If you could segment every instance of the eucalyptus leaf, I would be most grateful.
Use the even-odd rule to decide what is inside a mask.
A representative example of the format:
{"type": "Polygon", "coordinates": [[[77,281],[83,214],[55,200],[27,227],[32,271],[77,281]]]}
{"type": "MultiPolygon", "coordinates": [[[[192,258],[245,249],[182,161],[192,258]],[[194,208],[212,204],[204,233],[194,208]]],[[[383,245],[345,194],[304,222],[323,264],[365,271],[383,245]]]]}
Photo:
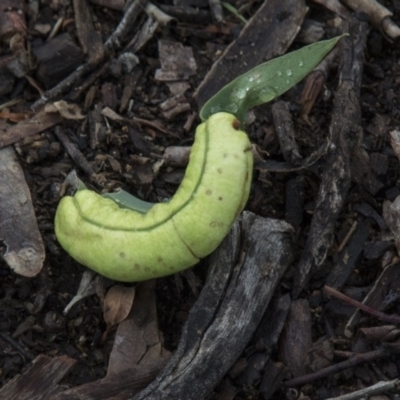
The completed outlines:
{"type": "Polygon", "coordinates": [[[209,100],[205,103],[200,112],[200,117],[202,121],[206,121],[211,115],[223,111],[233,114],[242,122],[243,122],[247,112],[252,107],[269,102],[281,95],[299,82],[316,67],[319,63],[333,48],[344,35],[329,40],[321,41],[304,47],[300,49],[271,60],[256,67],[235,79],[225,86],[209,100]]]}

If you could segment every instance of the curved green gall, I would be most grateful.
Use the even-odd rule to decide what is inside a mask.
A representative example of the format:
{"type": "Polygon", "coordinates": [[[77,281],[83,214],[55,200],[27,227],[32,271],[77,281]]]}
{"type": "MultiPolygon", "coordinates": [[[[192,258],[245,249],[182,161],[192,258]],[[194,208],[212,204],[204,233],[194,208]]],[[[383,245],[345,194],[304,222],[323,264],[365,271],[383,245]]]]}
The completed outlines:
{"type": "Polygon", "coordinates": [[[120,207],[112,200],[103,197],[90,190],[79,190],[73,197],[67,196],[62,199],[56,211],[55,224],[56,235],[62,247],[76,260],[86,266],[111,279],[129,282],[140,281],[171,274],[190,267],[217,248],[229,231],[233,223],[244,207],[249,195],[253,165],[253,157],[249,140],[245,132],[238,129],[240,123],[235,116],[224,111],[211,116],[206,122],[198,126],[187,169],[183,180],[175,195],[166,203],[157,203],[144,214],[120,207]]]}

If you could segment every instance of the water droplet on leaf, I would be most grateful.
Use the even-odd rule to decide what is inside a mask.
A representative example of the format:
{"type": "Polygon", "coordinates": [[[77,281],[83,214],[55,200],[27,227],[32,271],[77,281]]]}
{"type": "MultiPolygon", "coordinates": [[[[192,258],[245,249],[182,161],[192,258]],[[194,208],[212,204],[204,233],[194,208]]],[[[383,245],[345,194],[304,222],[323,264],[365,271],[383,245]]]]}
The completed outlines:
{"type": "Polygon", "coordinates": [[[239,89],[236,94],[237,98],[239,99],[243,99],[246,95],[246,91],[242,89],[239,89]]]}
{"type": "Polygon", "coordinates": [[[293,75],[292,74],[292,70],[291,69],[287,69],[286,71],[286,75],[289,76],[293,75]]]}
{"type": "Polygon", "coordinates": [[[231,103],[226,106],[226,110],[231,113],[235,113],[238,111],[238,107],[237,104],[231,103]]]}
{"type": "Polygon", "coordinates": [[[299,61],[299,65],[300,67],[304,66],[304,62],[303,61],[299,61]]]}

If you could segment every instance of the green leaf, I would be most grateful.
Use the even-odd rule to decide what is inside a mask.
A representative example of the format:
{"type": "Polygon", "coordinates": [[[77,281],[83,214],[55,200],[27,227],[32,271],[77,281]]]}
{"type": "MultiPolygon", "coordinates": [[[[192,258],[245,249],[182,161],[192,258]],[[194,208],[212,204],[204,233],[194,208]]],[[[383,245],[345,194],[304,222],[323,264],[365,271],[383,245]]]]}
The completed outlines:
{"type": "MultiPolygon", "coordinates": [[[[112,193],[106,193],[102,195],[102,197],[110,199],[117,203],[120,208],[131,209],[129,210],[135,211],[141,214],[145,214],[156,204],[154,203],[147,202],[140,199],[121,189],[117,191],[112,193]]],[[[71,191],[76,192],[87,189],[86,185],[79,179],[77,175],[75,169],[68,174],[64,184],[71,191]]]]}
{"type": "Polygon", "coordinates": [[[102,197],[111,199],[118,204],[120,208],[124,208],[141,213],[141,214],[145,214],[156,204],[154,203],[147,202],[140,199],[121,189],[116,192],[103,194],[102,197]]]}
{"type": "Polygon", "coordinates": [[[329,40],[321,41],[304,47],[300,49],[271,60],[256,67],[232,81],[224,87],[209,100],[205,103],[200,112],[200,117],[204,122],[213,114],[223,111],[233,114],[242,122],[243,122],[247,112],[252,107],[269,102],[282,94],[294,86],[316,67],[319,63],[333,48],[336,44],[344,35],[329,40]]]}
{"type": "Polygon", "coordinates": [[[239,12],[234,6],[229,3],[225,2],[220,3],[230,12],[243,22],[245,25],[247,22],[247,21],[239,12]]]}

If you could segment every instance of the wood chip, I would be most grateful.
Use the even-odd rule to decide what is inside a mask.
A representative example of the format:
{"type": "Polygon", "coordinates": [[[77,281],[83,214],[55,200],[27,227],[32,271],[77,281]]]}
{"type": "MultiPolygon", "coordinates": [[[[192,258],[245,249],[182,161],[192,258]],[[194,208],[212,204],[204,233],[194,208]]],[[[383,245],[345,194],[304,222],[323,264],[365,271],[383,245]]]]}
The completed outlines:
{"type": "Polygon", "coordinates": [[[0,228],[0,236],[6,245],[7,249],[4,258],[7,263],[16,273],[26,277],[32,277],[37,275],[41,271],[45,256],[45,251],[43,242],[39,231],[28,185],[25,180],[25,176],[12,147],[6,147],[0,150],[0,186],[2,189],[0,192],[0,219],[1,223],[0,228]]]}

